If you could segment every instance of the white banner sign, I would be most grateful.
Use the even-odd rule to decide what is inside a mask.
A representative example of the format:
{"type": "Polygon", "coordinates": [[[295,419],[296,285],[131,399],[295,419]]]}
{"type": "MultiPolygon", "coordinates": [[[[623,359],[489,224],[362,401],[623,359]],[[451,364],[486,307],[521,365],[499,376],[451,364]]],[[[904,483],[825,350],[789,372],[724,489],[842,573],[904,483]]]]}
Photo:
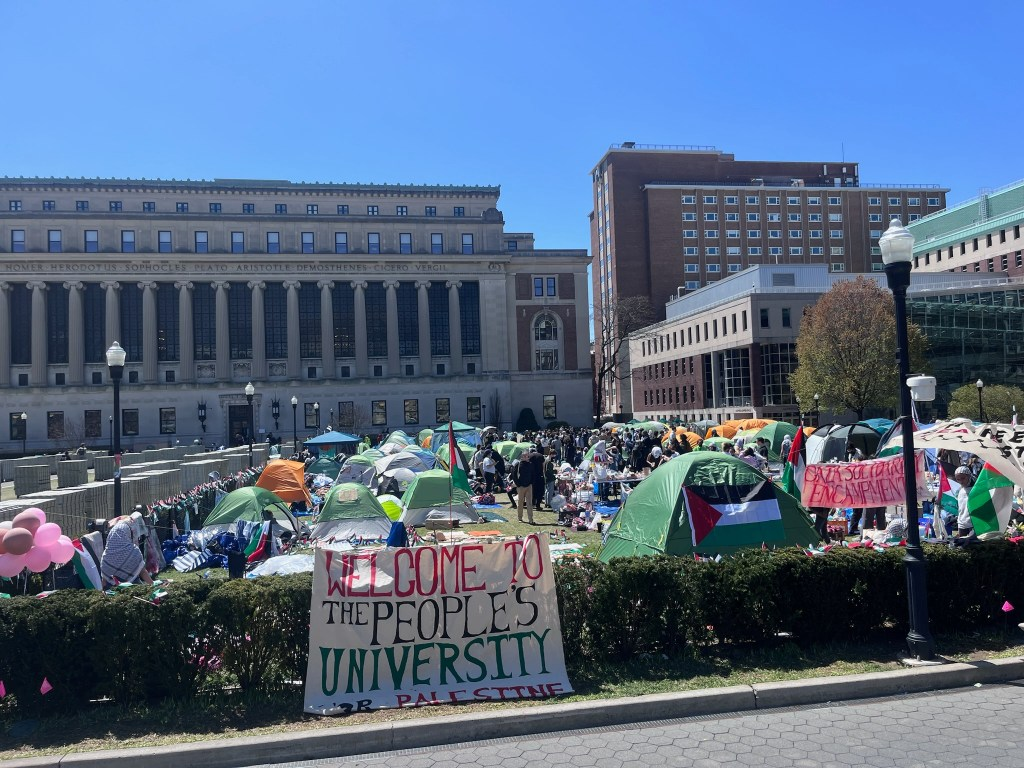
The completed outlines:
{"type": "Polygon", "coordinates": [[[305,711],[325,715],[453,702],[548,697],[572,691],[566,673],[553,576],[546,537],[532,533],[521,540],[492,543],[474,542],[444,546],[355,551],[316,550],[312,593],[309,660],[305,696],[305,711]]]}

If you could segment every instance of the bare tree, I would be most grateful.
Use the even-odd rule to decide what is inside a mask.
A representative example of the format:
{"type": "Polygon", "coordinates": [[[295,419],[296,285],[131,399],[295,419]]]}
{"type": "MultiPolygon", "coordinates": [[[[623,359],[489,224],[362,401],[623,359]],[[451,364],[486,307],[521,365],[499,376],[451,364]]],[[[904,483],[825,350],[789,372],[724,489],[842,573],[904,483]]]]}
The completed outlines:
{"type": "Polygon", "coordinates": [[[488,407],[491,414],[489,423],[501,430],[503,416],[502,409],[502,400],[497,390],[494,390],[489,398],[488,407]]]}
{"type": "Polygon", "coordinates": [[[656,317],[649,298],[645,296],[619,297],[606,304],[595,305],[594,312],[595,351],[594,358],[594,393],[595,415],[599,417],[603,414],[604,391],[607,384],[628,379],[631,373],[628,361],[628,342],[631,334],[636,334],[654,323],[656,317]]]}

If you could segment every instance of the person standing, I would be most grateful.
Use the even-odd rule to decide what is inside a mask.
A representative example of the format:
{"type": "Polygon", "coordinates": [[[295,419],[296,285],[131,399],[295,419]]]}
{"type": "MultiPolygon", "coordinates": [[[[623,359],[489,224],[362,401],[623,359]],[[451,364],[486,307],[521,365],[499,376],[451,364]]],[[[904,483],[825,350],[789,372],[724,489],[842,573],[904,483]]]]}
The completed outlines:
{"type": "Polygon", "coordinates": [[[516,504],[518,521],[523,523],[524,507],[528,515],[530,525],[534,524],[532,499],[533,493],[533,465],[531,464],[529,451],[523,451],[518,462],[516,462],[512,470],[512,479],[516,492],[516,504]]]}
{"type": "Polygon", "coordinates": [[[544,456],[536,445],[531,449],[530,458],[530,462],[532,466],[533,476],[533,502],[535,511],[541,511],[545,488],[544,466],[545,462],[544,456]]]}
{"type": "Polygon", "coordinates": [[[958,514],[957,519],[957,538],[964,538],[972,536],[974,532],[973,522],[970,515],[968,500],[970,489],[974,481],[973,474],[968,466],[959,466],[954,473],[954,479],[960,486],[957,495],[958,514]]]}
{"type": "Polygon", "coordinates": [[[495,487],[496,467],[496,462],[493,456],[494,451],[488,448],[484,453],[481,462],[481,469],[485,486],[485,493],[492,493],[495,487]]]}
{"type": "Polygon", "coordinates": [[[550,510],[552,499],[555,494],[556,481],[557,477],[556,458],[556,454],[554,448],[549,448],[547,457],[543,466],[545,490],[544,502],[550,510]]]}

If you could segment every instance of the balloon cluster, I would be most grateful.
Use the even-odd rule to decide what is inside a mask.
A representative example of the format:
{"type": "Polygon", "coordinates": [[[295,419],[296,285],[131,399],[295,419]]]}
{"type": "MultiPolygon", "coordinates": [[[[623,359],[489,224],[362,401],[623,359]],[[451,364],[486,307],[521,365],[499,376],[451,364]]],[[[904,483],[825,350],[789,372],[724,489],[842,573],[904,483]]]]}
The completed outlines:
{"type": "Polygon", "coordinates": [[[0,576],[10,578],[17,576],[25,567],[36,574],[44,571],[53,563],[63,566],[74,557],[75,549],[69,537],[63,535],[59,524],[46,522],[45,512],[37,508],[30,508],[16,515],[12,521],[0,522],[0,576]]]}

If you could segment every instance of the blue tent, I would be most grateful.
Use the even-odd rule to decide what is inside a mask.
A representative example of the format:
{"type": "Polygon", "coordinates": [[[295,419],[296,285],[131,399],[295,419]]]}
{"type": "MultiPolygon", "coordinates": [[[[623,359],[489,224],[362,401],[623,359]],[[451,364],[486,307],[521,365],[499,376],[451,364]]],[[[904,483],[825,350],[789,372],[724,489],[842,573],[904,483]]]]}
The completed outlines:
{"type": "Polygon", "coordinates": [[[328,456],[335,454],[339,448],[344,447],[350,452],[354,451],[356,445],[361,442],[360,438],[349,434],[332,430],[304,441],[304,446],[309,448],[318,455],[322,452],[328,456]]]}

